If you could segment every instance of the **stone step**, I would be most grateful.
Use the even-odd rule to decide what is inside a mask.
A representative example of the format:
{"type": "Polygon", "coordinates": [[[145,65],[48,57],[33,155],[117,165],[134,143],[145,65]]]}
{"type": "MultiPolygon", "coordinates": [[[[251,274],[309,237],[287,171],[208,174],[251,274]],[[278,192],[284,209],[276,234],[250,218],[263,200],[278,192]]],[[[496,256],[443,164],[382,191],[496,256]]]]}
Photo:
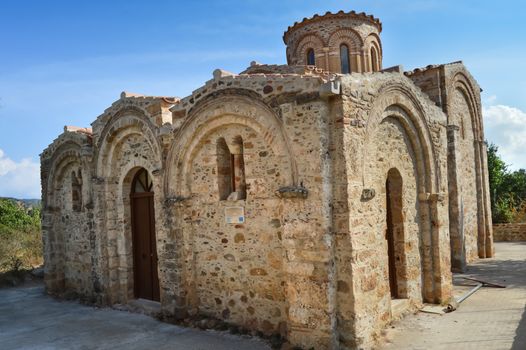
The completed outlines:
{"type": "Polygon", "coordinates": [[[118,310],[144,314],[152,317],[156,317],[160,315],[161,309],[161,304],[155,301],[144,299],[135,299],[124,305],[122,304],[112,306],[118,310]]]}
{"type": "Polygon", "coordinates": [[[410,306],[409,299],[392,299],[391,302],[391,316],[392,320],[400,319],[406,312],[410,310],[410,306]]]}

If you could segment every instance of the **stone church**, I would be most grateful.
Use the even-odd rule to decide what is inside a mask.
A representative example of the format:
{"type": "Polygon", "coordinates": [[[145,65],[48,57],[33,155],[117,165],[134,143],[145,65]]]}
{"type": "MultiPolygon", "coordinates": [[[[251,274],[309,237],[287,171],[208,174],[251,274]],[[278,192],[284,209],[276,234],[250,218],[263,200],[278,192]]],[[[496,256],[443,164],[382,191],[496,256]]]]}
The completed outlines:
{"type": "Polygon", "coordinates": [[[400,66],[384,68],[380,20],[363,13],[327,13],[297,22],[283,34],[288,65],[271,65],[254,62],[239,75],[218,69],[206,83],[185,98],[146,96],[125,92],[87,128],[69,127],[41,154],[46,289],[50,294],[75,297],[103,305],[127,304],[141,298],[157,302],[163,315],[179,318],[202,315],[267,335],[278,334],[297,347],[320,349],[372,348],[381,330],[393,319],[423,303],[443,303],[451,297],[453,271],[462,271],[470,261],[493,256],[493,246],[486,153],[479,86],[461,62],[429,66],[407,72],[400,66]]]}

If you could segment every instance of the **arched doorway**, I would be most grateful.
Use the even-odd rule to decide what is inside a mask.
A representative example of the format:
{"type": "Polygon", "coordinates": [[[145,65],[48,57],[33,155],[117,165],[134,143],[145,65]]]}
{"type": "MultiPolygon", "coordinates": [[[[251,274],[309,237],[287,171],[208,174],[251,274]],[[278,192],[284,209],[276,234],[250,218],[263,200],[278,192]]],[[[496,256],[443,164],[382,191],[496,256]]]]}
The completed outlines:
{"type": "Polygon", "coordinates": [[[386,233],[385,238],[387,242],[388,266],[390,292],[393,299],[405,298],[407,293],[406,286],[406,272],[404,248],[405,243],[404,234],[403,203],[402,193],[403,195],[403,184],[401,175],[397,169],[393,168],[388,171],[386,182],[386,233]]]}
{"type": "Polygon", "coordinates": [[[145,169],[140,169],[133,178],[131,189],[131,214],[133,250],[134,280],[134,293],[136,298],[140,298],[158,301],[160,300],[159,284],[157,268],[157,259],[155,229],[154,201],[153,184],[151,178],[145,169]]]}

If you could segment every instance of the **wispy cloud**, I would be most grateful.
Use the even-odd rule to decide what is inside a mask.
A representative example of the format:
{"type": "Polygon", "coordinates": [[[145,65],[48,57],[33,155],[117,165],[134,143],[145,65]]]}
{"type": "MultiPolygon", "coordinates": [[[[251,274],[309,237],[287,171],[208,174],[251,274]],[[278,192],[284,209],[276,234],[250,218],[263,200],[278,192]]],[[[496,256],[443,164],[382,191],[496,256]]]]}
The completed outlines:
{"type": "MultiPolygon", "coordinates": [[[[131,53],[108,55],[103,55],[70,60],[51,62],[44,64],[29,66],[11,73],[18,78],[30,78],[32,81],[42,79],[48,79],[52,77],[54,81],[66,77],[71,78],[72,72],[77,76],[92,76],[95,74],[108,76],[108,70],[115,69],[120,72],[122,72],[129,68],[140,66],[149,67],[151,71],[152,65],[168,65],[172,67],[191,64],[194,65],[206,63],[221,62],[232,60],[247,59],[247,66],[249,61],[255,57],[270,59],[276,59],[281,56],[281,52],[277,52],[268,50],[200,50],[172,52],[138,53],[131,53]]],[[[8,78],[11,74],[7,74],[3,77],[8,78]]]]}
{"type": "Polygon", "coordinates": [[[31,159],[23,159],[18,162],[15,161],[6,156],[2,149],[0,149],[0,196],[3,197],[28,198],[41,198],[40,185],[40,168],[39,163],[35,162],[31,159]]]}
{"type": "Polygon", "coordinates": [[[486,138],[491,142],[496,144],[499,148],[499,153],[506,163],[510,165],[512,169],[526,168],[526,159],[524,150],[526,149],[526,112],[516,108],[504,105],[491,105],[484,107],[483,111],[485,122],[485,126],[486,138]]]}

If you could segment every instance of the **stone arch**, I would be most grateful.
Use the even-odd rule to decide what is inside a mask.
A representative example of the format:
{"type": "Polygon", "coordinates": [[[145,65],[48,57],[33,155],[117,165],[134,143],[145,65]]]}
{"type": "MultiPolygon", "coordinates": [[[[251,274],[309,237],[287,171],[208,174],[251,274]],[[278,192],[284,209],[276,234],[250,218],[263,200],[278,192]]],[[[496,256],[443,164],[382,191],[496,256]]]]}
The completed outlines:
{"type": "MultiPolygon", "coordinates": [[[[123,204],[118,213],[118,217],[123,221],[122,236],[121,240],[116,237],[117,247],[117,251],[119,255],[118,263],[119,267],[116,272],[119,274],[119,280],[121,280],[120,291],[124,300],[134,299],[134,291],[135,283],[133,266],[133,248],[132,225],[131,203],[132,183],[135,176],[141,169],[145,169],[149,174],[153,184],[155,214],[154,221],[156,222],[155,233],[158,242],[158,234],[157,236],[159,217],[159,202],[156,197],[162,196],[162,194],[157,192],[162,189],[159,178],[152,176],[152,168],[144,160],[134,164],[130,164],[122,169],[121,175],[118,181],[120,190],[117,202],[123,204]]],[[[159,247],[157,243],[157,255],[159,255],[159,247]]]]}
{"type": "Polygon", "coordinates": [[[269,148],[273,151],[275,155],[283,159],[287,164],[287,169],[282,169],[286,176],[287,185],[296,185],[298,181],[297,166],[290,149],[289,142],[284,132],[281,120],[275,114],[267,105],[250,97],[239,95],[231,95],[227,94],[210,101],[204,101],[203,104],[193,109],[175,137],[167,158],[167,175],[165,179],[165,191],[171,196],[178,196],[187,197],[190,193],[189,166],[194,155],[199,149],[200,142],[214,131],[227,125],[240,125],[250,128],[263,137],[269,148]]]}
{"type": "Polygon", "coordinates": [[[382,48],[382,42],[377,34],[373,33],[371,33],[365,40],[364,48],[365,50],[369,50],[372,48],[370,47],[375,47],[378,53],[379,59],[380,60],[383,55],[382,48]]]}
{"type": "MultiPolygon", "coordinates": [[[[367,122],[366,133],[366,145],[373,141],[375,137],[374,130],[389,113],[392,113],[391,117],[396,117],[405,127],[414,148],[421,151],[416,156],[418,157],[419,171],[423,178],[419,180],[419,189],[420,193],[436,193],[438,189],[438,175],[436,171],[436,158],[435,151],[433,146],[431,132],[428,127],[424,109],[417,97],[409,90],[402,85],[396,84],[391,84],[385,86],[379,90],[379,96],[374,103],[370,110],[370,117],[367,122]]],[[[367,147],[364,147],[364,162],[367,158],[366,152],[367,147]]]]}
{"type": "Polygon", "coordinates": [[[371,72],[378,71],[382,69],[382,59],[383,55],[382,50],[381,41],[378,35],[372,32],[365,40],[363,49],[364,53],[364,69],[371,72]]]}
{"type": "MultiPolygon", "coordinates": [[[[113,276],[107,280],[108,295],[110,302],[125,302],[134,298],[133,259],[132,246],[130,198],[131,184],[136,172],[140,169],[145,169],[151,176],[154,190],[155,222],[162,223],[162,207],[163,199],[161,177],[153,175],[157,169],[153,169],[152,163],[142,158],[132,161],[127,163],[110,175],[110,180],[102,185],[103,190],[99,201],[104,201],[101,213],[105,235],[101,239],[106,242],[103,253],[106,258],[107,265],[105,269],[108,277],[113,276]]],[[[157,252],[164,247],[159,242],[163,227],[159,224],[156,228],[157,252]]],[[[161,275],[159,275],[160,280],[163,280],[161,275]]]]}
{"type": "Polygon", "coordinates": [[[79,144],[70,141],[63,144],[57,149],[50,161],[50,171],[47,180],[47,201],[46,205],[54,209],[57,209],[57,200],[55,192],[57,185],[67,174],[65,174],[66,170],[73,164],[78,168],[82,169],[82,165],[80,153],[82,148],[79,144]]]}
{"type": "Polygon", "coordinates": [[[370,70],[371,72],[375,72],[380,70],[379,57],[376,47],[372,46],[370,49],[370,59],[371,65],[370,70]]]}
{"type": "Polygon", "coordinates": [[[97,142],[96,167],[95,173],[99,176],[103,176],[108,170],[103,167],[104,164],[111,164],[111,159],[114,153],[115,148],[124,137],[133,133],[143,137],[153,152],[156,165],[161,169],[162,149],[156,135],[157,128],[152,121],[150,115],[144,110],[136,106],[129,106],[119,110],[111,116],[102,130],[99,138],[97,142]]]}
{"type": "MultiPolygon", "coordinates": [[[[433,250],[438,249],[439,231],[433,223],[435,219],[434,205],[439,189],[438,167],[431,135],[424,110],[418,99],[410,90],[399,84],[392,84],[380,89],[379,96],[374,102],[371,109],[366,131],[363,159],[363,168],[364,172],[367,164],[374,164],[368,151],[377,141],[376,132],[380,125],[389,120],[395,121],[400,127],[414,158],[415,168],[416,191],[415,198],[416,203],[419,232],[418,238],[420,249],[421,294],[424,301],[435,302],[441,294],[441,286],[435,282],[436,275],[440,273],[440,260],[435,257],[439,254],[433,250]]],[[[364,188],[368,188],[368,183],[363,173],[364,188]]]]}
{"type": "Polygon", "coordinates": [[[168,197],[172,234],[178,238],[173,242],[178,248],[177,263],[186,266],[180,276],[182,285],[188,286],[187,291],[180,291],[174,286],[174,294],[192,310],[199,310],[241,322],[251,319],[258,321],[245,323],[246,327],[253,329],[263,322],[271,329],[277,330],[278,323],[285,320],[287,302],[282,282],[285,276],[283,265],[284,250],[281,239],[281,227],[277,222],[283,222],[283,212],[284,200],[275,195],[275,191],[281,186],[297,185],[297,170],[281,121],[276,114],[251,91],[236,89],[206,97],[190,111],[174,137],[174,141],[168,154],[165,181],[165,191],[168,197]],[[233,154],[243,140],[247,188],[246,199],[236,197],[221,201],[216,183],[218,171],[217,160],[217,141],[223,138],[221,147],[225,153],[227,146],[233,154]],[[217,291],[205,287],[218,282],[216,268],[237,270],[239,275],[223,290],[217,291]],[[254,295],[242,309],[227,305],[227,295],[240,295],[249,293],[254,295]],[[233,206],[244,208],[247,219],[243,218],[235,224],[226,219],[226,209],[233,206]],[[272,297],[265,299],[251,288],[268,289],[272,297]],[[262,222],[264,216],[271,217],[276,226],[265,226],[262,222]],[[250,265],[238,271],[241,261],[246,261],[250,265]],[[208,231],[221,240],[208,240],[208,231]],[[232,315],[222,314],[226,306],[232,310],[232,315]],[[252,311],[248,315],[246,307],[250,304],[252,311]],[[253,251],[252,258],[248,259],[246,254],[253,251]],[[270,316],[272,310],[281,310],[275,311],[277,316],[270,316]],[[225,253],[221,254],[212,253],[220,250],[225,253]],[[265,170],[275,170],[272,175],[265,170]],[[240,287],[244,292],[236,292],[240,287]],[[233,247],[246,247],[241,250],[233,247]],[[257,216],[256,212],[266,214],[257,216]]]}
{"type": "Polygon", "coordinates": [[[324,43],[322,39],[318,36],[311,33],[306,35],[299,39],[294,52],[293,56],[296,60],[296,64],[306,65],[307,63],[306,59],[308,50],[313,49],[315,54],[316,60],[316,65],[319,65],[320,62],[318,60],[320,56],[321,49],[324,47],[324,43]]]}
{"type": "Polygon", "coordinates": [[[365,48],[368,49],[372,46],[375,46],[378,51],[379,56],[382,57],[383,54],[381,41],[379,36],[375,33],[370,33],[365,40],[365,48]]]}
{"type": "Polygon", "coordinates": [[[341,61],[341,46],[345,44],[348,48],[348,52],[350,63],[350,68],[351,72],[359,72],[364,71],[362,67],[363,63],[362,61],[363,41],[359,34],[355,31],[349,28],[344,28],[336,31],[331,34],[328,40],[328,45],[331,50],[329,60],[331,63],[331,71],[342,72],[341,61]]]}
{"type": "Polygon", "coordinates": [[[71,172],[82,168],[81,152],[82,140],[79,135],[72,135],[65,133],[49,147],[48,159],[42,162],[42,167],[49,169],[46,175],[43,174],[42,182],[44,199],[42,227],[45,249],[45,276],[46,286],[50,293],[57,294],[64,293],[68,284],[66,279],[66,229],[63,225],[63,216],[70,215],[66,213],[73,211],[72,193],[67,192],[72,189],[70,176],[71,172]]]}
{"type": "Polygon", "coordinates": [[[471,83],[469,78],[463,73],[459,72],[454,76],[452,86],[451,85],[452,91],[459,91],[463,96],[467,104],[470,111],[470,122],[475,140],[483,140],[482,129],[482,118],[480,110],[478,105],[474,87],[471,83]]]}
{"type": "MultiPolygon", "coordinates": [[[[484,167],[486,163],[482,116],[477,88],[471,77],[467,73],[460,71],[453,76],[449,88],[453,95],[452,101],[457,104],[451,107],[467,108],[467,113],[456,115],[457,108],[448,113],[448,124],[459,125],[461,134],[457,146],[461,160],[458,166],[461,174],[457,181],[457,191],[453,191],[454,195],[450,199],[459,203],[462,208],[468,205],[477,212],[475,225],[470,224],[470,218],[461,217],[452,217],[455,227],[453,231],[460,231],[456,238],[451,235],[452,243],[452,253],[456,258],[454,262],[454,268],[461,271],[465,268],[465,264],[478,256],[480,258],[491,257],[493,253],[491,233],[491,223],[488,185],[488,175],[484,167]],[[473,158],[472,165],[475,169],[469,169],[465,159],[473,158]],[[465,104],[465,107],[458,106],[458,99],[461,99],[461,104],[465,104]],[[471,249],[474,245],[476,239],[477,252],[471,249]],[[476,203],[471,202],[471,197],[475,197],[476,203]],[[465,138],[472,135],[473,141],[465,138]],[[453,242],[454,238],[461,242],[453,242]],[[476,236],[472,233],[476,229],[476,236]],[[473,243],[466,243],[468,239],[473,243]],[[467,181],[468,176],[472,181],[467,181]],[[464,118],[469,119],[466,123],[464,118]],[[474,174],[470,173],[474,170],[474,174]]],[[[458,216],[461,211],[456,210],[458,216]]]]}
{"type": "Polygon", "coordinates": [[[363,41],[361,37],[357,32],[352,29],[348,28],[344,28],[336,31],[331,34],[328,40],[328,45],[331,47],[338,47],[342,44],[347,44],[351,52],[351,54],[355,54],[361,52],[363,45],[363,41]]]}
{"type": "MultiPolygon", "coordinates": [[[[156,136],[157,130],[148,113],[137,106],[126,106],[114,113],[106,122],[97,141],[97,151],[95,155],[96,195],[98,214],[101,218],[97,230],[104,233],[101,237],[103,261],[107,265],[101,269],[105,272],[107,296],[111,303],[128,301],[134,297],[133,288],[133,262],[130,254],[131,250],[131,234],[128,185],[130,174],[134,173],[134,169],[145,168],[152,176],[156,194],[154,198],[155,212],[155,222],[162,222],[162,204],[164,196],[161,178],[157,175],[162,172],[162,149],[159,141],[156,136]]],[[[160,224],[155,230],[159,233],[164,231],[160,224]]],[[[162,249],[163,245],[157,244],[157,250],[162,249]]],[[[158,242],[162,234],[156,237],[158,242]]]]}

